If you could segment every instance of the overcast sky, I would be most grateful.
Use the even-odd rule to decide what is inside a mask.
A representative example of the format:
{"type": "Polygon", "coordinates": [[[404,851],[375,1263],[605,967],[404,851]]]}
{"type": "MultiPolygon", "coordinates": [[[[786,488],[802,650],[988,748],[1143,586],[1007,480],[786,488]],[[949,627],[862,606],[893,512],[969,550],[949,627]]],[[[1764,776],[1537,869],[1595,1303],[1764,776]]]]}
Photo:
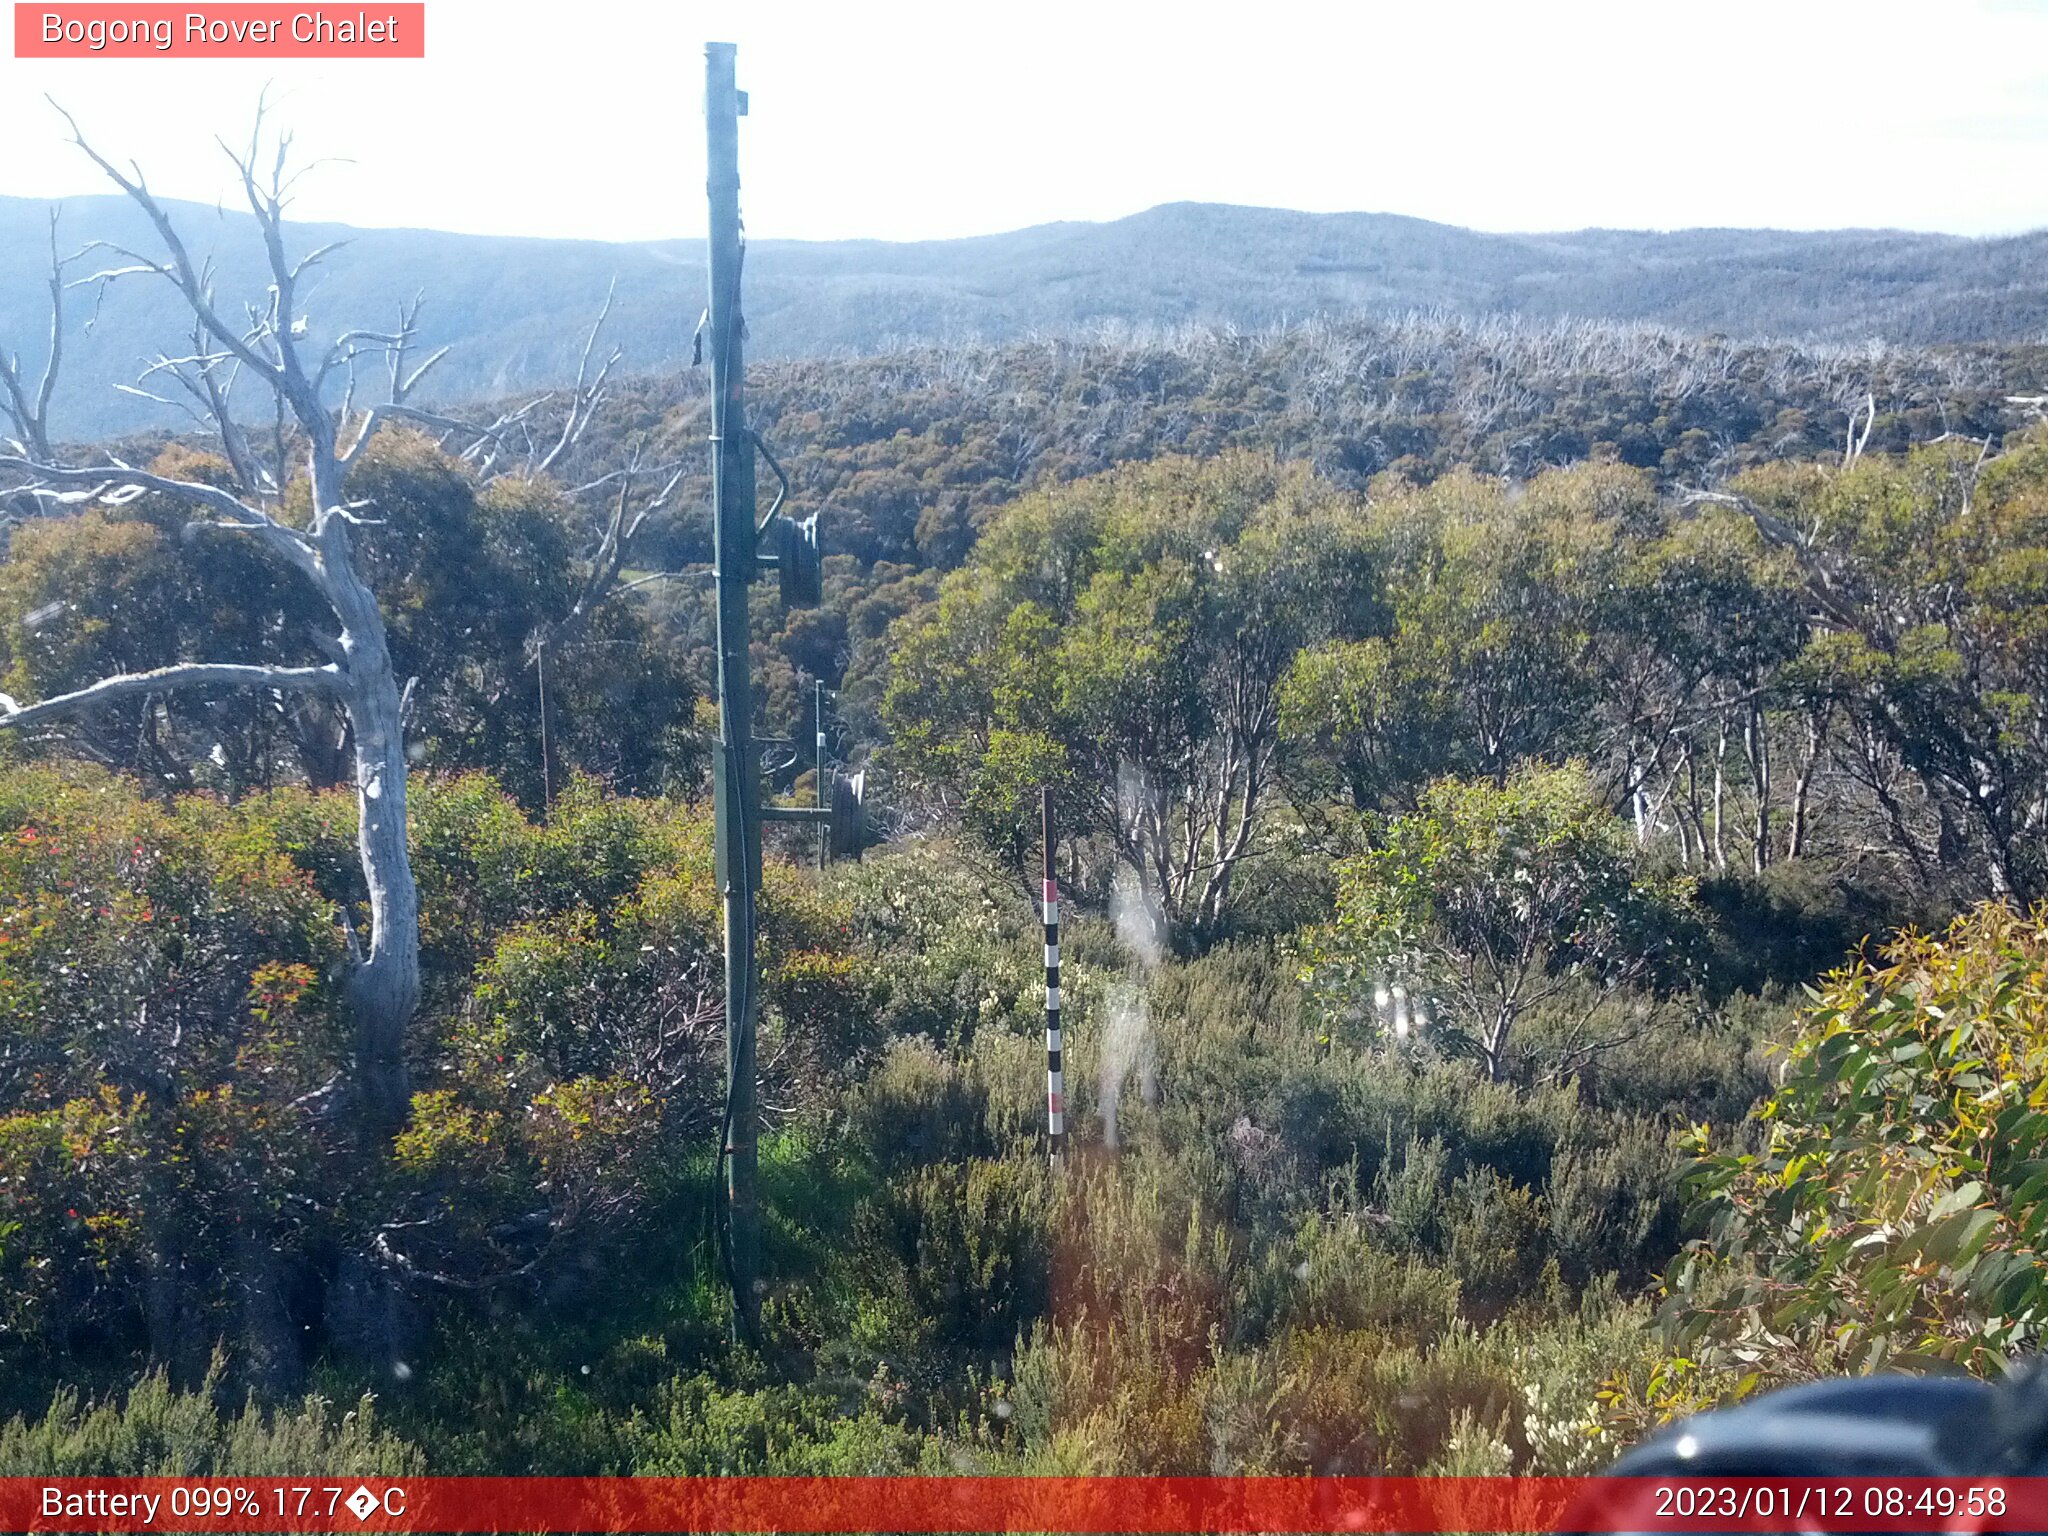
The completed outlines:
{"type": "Polygon", "coordinates": [[[346,158],[306,182],[300,217],[481,232],[632,239],[698,234],[702,223],[701,43],[734,40],[752,109],[742,140],[746,214],[754,236],[922,238],[987,233],[1055,219],[1110,219],[1173,199],[1400,213],[1492,230],[1701,226],[1888,226],[1978,234],[2048,226],[2048,0],[1715,0],[1332,0],[1247,3],[1013,0],[677,3],[619,0],[428,0],[428,58],[384,63],[0,60],[0,193],[52,196],[103,189],[61,135],[44,93],[61,100],[108,151],[139,158],[160,192],[212,201],[226,191],[214,133],[242,134],[266,78],[306,153],[346,158]]]}

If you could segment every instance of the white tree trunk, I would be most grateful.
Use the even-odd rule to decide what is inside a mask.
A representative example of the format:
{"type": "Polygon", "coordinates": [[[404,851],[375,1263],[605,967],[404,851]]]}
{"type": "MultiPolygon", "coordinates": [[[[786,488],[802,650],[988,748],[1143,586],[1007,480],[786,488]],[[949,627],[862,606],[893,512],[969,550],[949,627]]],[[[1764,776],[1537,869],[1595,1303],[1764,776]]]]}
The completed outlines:
{"type": "Polygon", "coordinates": [[[345,702],[355,749],[355,775],[359,815],[358,850],[370,903],[371,935],[368,950],[360,955],[346,992],[355,1033],[357,1091],[366,1132],[379,1137],[392,1135],[405,1123],[411,1098],[405,1048],[407,1029],[420,997],[418,897],[407,846],[407,765],[401,721],[403,694],[394,674],[379,621],[370,643],[351,648],[351,690],[345,702]]]}

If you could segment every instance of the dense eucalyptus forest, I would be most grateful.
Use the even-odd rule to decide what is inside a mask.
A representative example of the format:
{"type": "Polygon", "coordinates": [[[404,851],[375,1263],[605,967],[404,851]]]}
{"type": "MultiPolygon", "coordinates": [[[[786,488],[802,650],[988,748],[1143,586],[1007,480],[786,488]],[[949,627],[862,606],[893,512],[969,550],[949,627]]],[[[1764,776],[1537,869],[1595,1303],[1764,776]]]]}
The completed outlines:
{"type": "Polygon", "coordinates": [[[718,1237],[723,992],[709,815],[712,631],[703,378],[614,368],[600,318],[573,389],[441,413],[410,403],[427,366],[415,318],[315,345],[295,323],[283,199],[244,162],[253,216],[278,233],[269,310],[227,322],[175,240],[156,266],[191,310],[194,348],[155,371],[199,404],[191,431],[73,446],[11,360],[0,499],[0,1473],[422,1469],[440,1472],[1582,1472],[1672,1414],[1822,1373],[1948,1364],[1988,1374],[2041,1341],[2048,1107],[2048,459],[2040,348],[1776,345],[1589,323],[1367,316],[1258,331],[1099,335],[757,365],[756,422],[825,531],[825,602],[753,613],[761,730],[805,739],[814,723],[879,786],[867,857],[818,871],[793,833],[764,871],[761,1079],[766,1284],[758,1332],[732,1338],[718,1237]],[[1035,866],[1042,785],[1065,826],[1068,1157],[1047,1166],[1035,866]],[[229,370],[271,389],[263,422],[213,397],[229,370]]]}

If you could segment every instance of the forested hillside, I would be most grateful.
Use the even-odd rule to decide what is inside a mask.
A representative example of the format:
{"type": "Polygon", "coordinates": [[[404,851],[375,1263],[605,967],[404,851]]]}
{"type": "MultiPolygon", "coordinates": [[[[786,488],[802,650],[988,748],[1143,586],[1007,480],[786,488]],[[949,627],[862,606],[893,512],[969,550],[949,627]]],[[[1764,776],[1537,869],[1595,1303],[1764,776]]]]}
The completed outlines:
{"type": "MultiPolygon", "coordinates": [[[[1308,464],[1330,485],[1356,494],[1428,484],[1461,467],[1514,484],[1584,459],[1630,467],[1672,501],[1771,462],[1841,461],[1853,436],[1866,452],[1896,452],[1939,438],[1980,441],[2027,422],[2032,409],[2009,398],[2039,392],[2048,352],[2038,348],[1926,350],[1745,345],[1638,327],[1416,320],[1297,328],[1261,339],[1195,332],[1171,341],[1024,342],[1007,346],[919,349],[883,358],[776,362],[758,367],[751,385],[759,427],[780,461],[795,465],[798,509],[819,512],[829,580],[822,610],[759,614],[773,721],[796,711],[799,672],[843,688],[842,709],[869,740],[878,733],[888,622],[935,592],[935,575],[962,564],[997,511],[1026,492],[1154,457],[1244,450],[1308,464]]],[[[594,422],[572,477],[591,479],[632,451],[683,470],[671,515],[647,525],[633,556],[647,570],[683,568],[710,558],[701,374],[627,381],[594,422]]],[[[652,610],[708,667],[709,611],[700,587],[677,581],[648,588],[652,610]]]]}
{"type": "MultiPolygon", "coordinates": [[[[245,342],[295,414],[285,427],[0,457],[0,1298],[0,1472],[420,1468],[445,1473],[1591,1471],[1664,1416],[1821,1372],[1950,1361],[1984,1373],[2040,1343],[2048,793],[2048,456],[2038,348],[1755,344],[1594,322],[1363,320],[1155,340],[1025,341],[762,363],[749,376],[761,435],[825,530],[825,601],[790,611],[764,583],[753,611],[761,729],[805,741],[814,680],[834,688],[834,751],[870,767],[878,813],[865,860],[814,870],[804,837],[772,844],[761,889],[764,1277],[759,1326],[733,1335],[720,1238],[724,979],[710,829],[704,383],[671,371],[444,416],[396,399],[334,415],[306,389],[288,292],[245,342]],[[1060,811],[1070,1150],[1048,1165],[1036,835],[1042,786],[1060,811]],[[412,995],[367,984],[397,930],[413,941],[412,995]]],[[[815,787],[784,762],[770,793],[815,787]]]]}
{"type": "MultiPolygon", "coordinates": [[[[1875,229],[1805,233],[1755,229],[1495,235],[1386,214],[1326,214],[1183,202],[1104,224],[1060,223],[979,238],[921,242],[756,240],[748,256],[749,309],[759,357],[867,354],[909,344],[1195,327],[1259,331],[1310,320],[1428,313],[1639,322],[1748,339],[1777,336],[1843,344],[2029,342],[2048,332],[2048,239],[2038,235],[1982,240],[1875,229]]],[[[703,300],[703,246],[695,239],[624,245],[306,224],[292,227],[293,255],[345,240],[345,252],[305,294],[310,336],[325,342],[347,325],[387,319],[400,301],[425,293],[426,340],[455,349],[433,383],[440,400],[565,384],[576,370],[578,316],[595,313],[611,284],[634,369],[668,369],[686,358],[703,300]]],[[[64,419],[82,440],[173,420],[163,405],[114,388],[130,384],[159,351],[175,352],[188,327],[170,291],[125,286],[73,300],[99,320],[72,337],[73,361],[61,397],[64,419]]],[[[0,197],[0,334],[32,353],[46,331],[47,205],[30,199],[0,197]]],[[[194,252],[211,257],[224,293],[261,290],[264,253],[247,212],[169,203],[194,252]]],[[[132,250],[150,235],[126,199],[81,197],[62,208],[61,254],[101,241],[132,250]]],[[[113,264],[84,260],[72,277],[113,264]]]]}

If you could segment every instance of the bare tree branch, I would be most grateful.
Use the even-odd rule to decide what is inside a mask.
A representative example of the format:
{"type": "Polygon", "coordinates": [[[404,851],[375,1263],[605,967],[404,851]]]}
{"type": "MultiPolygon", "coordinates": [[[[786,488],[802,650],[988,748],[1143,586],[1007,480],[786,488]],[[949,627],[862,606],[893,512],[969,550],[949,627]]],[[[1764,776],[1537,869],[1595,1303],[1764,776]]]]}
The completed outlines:
{"type": "Polygon", "coordinates": [[[222,663],[185,663],[148,671],[106,677],[84,688],[25,705],[0,692],[0,729],[33,725],[42,720],[68,716],[121,698],[203,686],[259,687],[284,692],[337,691],[342,675],[336,666],[302,667],[222,663]]]}
{"type": "Polygon", "coordinates": [[[291,270],[294,281],[305,272],[322,261],[327,256],[353,243],[351,239],[346,238],[331,242],[312,251],[295,263],[291,270]]]}
{"type": "Polygon", "coordinates": [[[616,281],[614,276],[600,311],[587,336],[579,361],[579,367],[567,414],[556,443],[534,466],[534,474],[547,473],[580,438],[605,395],[605,386],[610,371],[623,355],[621,348],[614,347],[593,380],[589,375],[592,356],[609,317],[615,299],[616,281]]]}
{"type": "Polygon", "coordinates": [[[339,456],[339,464],[344,471],[354,466],[367,444],[380,426],[391,420],[401,420],[432,428],[446,435],[466,435],[477,440],[503,441],[494,428],[465,422],[398,402],[386,401],[371,406],[365,411],[363,423],[350,447],[339,456]]]}
{"type": "Polygon", "coordinates": [[[131,165],[131,174],[122,172],[85,139],[74,117],[52,98],[51,103],[70,127],[72,142],[96,164],[107,177],[142,208],[172,259],[163,264],[129,253],[142,270],[165,277],[179,288],[189,308],[208,332],[257,372],[270,377],[282,377],[280,364],[262,355],[216,312],[209,287],[202,285],[201,274],[161,204],[150,191],[139,167],[131,165]]]}
{"type": "Polygon", "coordinates": [[[659,491],[642,503],[633,503],[634,475],[640,459],[636,448],[633,462],[619,482],[619,490],[582,588],[566,614],[553,624],[543,628],[528,642],[529,659],[537,659],[543,647],[564,645],[580,631],[611,595],[644,584],[639,581],[620,586],[618,578],[632,541],[652,514],[664,507],[684,476],[685,465],[674,465],[659,491]]]}
{"type": "Polygon", "coordinates": [[[25,452],[44,459],[54,457],[48,433],[48,410],[62,361],[64,272],[68,260],[59,257],[57,240],[60,212],[54,204],[49,211],[49,263],[47,283],[50,299],[50,330],[46,360],[38,383],[32,391],[28,388],[19,356],[0,351],[0,387],[6,396],[0,400],[0,409],[11,422],[25,452]]]}
{"type": "Polygon", "coordinates": [[[1684,494],[1682,505],[1710,504],[1734,508],[1749,518],[1765,540],[1789,552],[1806,578],[1809,595],[1830,619],[1847,629],[1868,635],[1873,630],[1869,616],[1839,590],[1839,583],[1810,542],[1791,525],[1747,497],[1729,492],[1694,491],[1684,494]]]}
{"type": "Polygon", "coordinates": [[[1845,444],[1844,468],[1853,465],[1863,452],[1874,425],[1877,409],[1874,393],[1867,393],[1865,399],[1850,414],[1845,444]],[[1859,435],[1857,426],[1857,419],[1862,417],[1862,427],[1859,435]]]}
{"type": "Polygon", "coordinates": [[[119,487],[167,495],[215,514],[214,521],[206,526],[255,533],[297,569],[320,583],[319,555],[305,533],[273,519],[267,512],[220,488],[203,482],[178,480],[119,464],[71,468],[46,464],[13,455],[0,455],[0,469],[14,470],[27,478],[26,492],[37,495],[55,495],[54,487],[82,487],[85,501],[103,497],[119,487]]]}

